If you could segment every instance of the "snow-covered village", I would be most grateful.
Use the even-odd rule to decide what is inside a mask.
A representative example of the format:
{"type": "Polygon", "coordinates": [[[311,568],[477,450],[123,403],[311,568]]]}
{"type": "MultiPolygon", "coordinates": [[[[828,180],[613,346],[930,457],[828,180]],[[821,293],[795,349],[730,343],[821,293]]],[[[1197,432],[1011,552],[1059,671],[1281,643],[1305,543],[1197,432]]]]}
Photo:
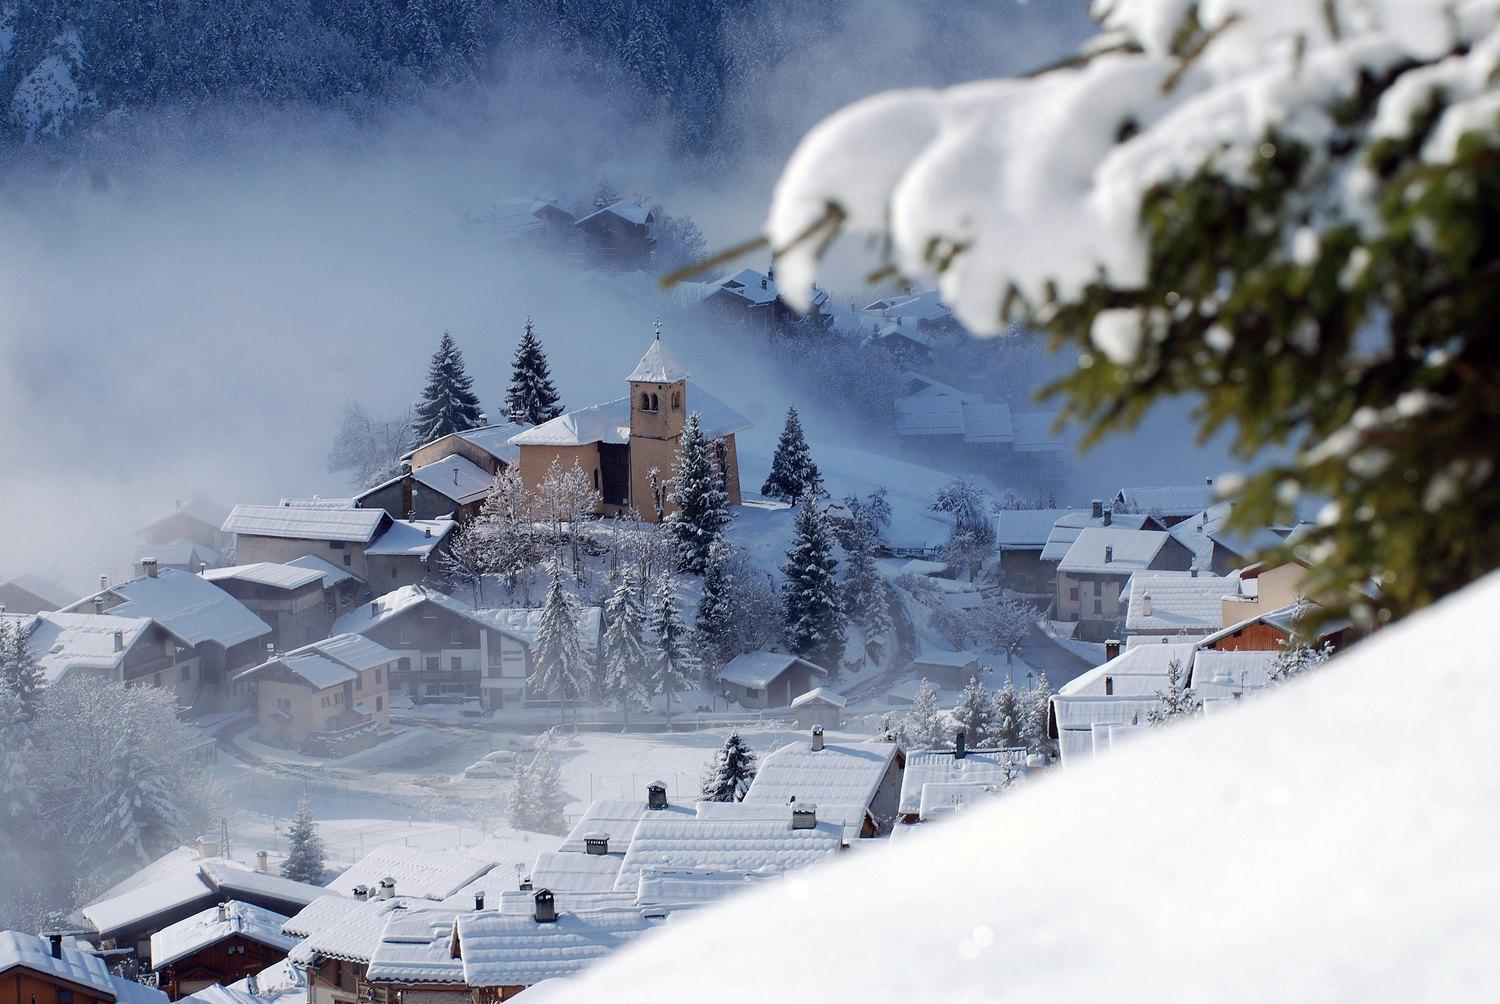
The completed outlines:
{"type": "Polygon", "coordinates": [[[1482,1000],[1500,998],[1500,859],[1496,858],[1500,628],[1500,0],[743,0],[226,0],[211,4],[0,1],[0,832],[0,1004],[470,1004],[623,1001],[1482,1000]]]}

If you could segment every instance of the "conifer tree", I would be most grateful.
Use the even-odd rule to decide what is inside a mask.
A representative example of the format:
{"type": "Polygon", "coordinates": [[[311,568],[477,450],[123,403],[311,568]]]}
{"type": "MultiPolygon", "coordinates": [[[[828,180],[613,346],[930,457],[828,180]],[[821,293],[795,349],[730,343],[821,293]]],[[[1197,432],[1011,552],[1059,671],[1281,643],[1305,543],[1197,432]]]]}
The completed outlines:
{"type": "Polygon", "coordinates": [[[1052,691],[1049,680],[1044,672],[1038,671],[1034,680],[1023,701],[1024,719],[1024,738],[1030,751],[1042,753],[1050,758],[1055,751],[1053,742],[1047,738],[1047,727],[1052,691]]]}
{"type": "Polygon", "coordinates": [[[850,513],[843,578],[843,603],[849,620],[865,628],[867,642],[887,638],[892,630],[886,586],[875,565],[874,550],[878,533],[868,508],[852,495],[845,504],[850,513]]]}
{"type": "Polygon", "coordinates": [[[313,885],[322,885],[325,867],[325,850],[312,818],[307,797],[303,795],[299,803],[297,815],[288,831],[288,853],[281,865],[282,877],[313,885]]]}
{"type": "Polygon", "coordinates": [[[1180,660],[1174,658],[1168,663],[1166,687],[1156,692],[1159,705],[1148,712],[1148,722],[1154,726],[1166,725],[1176,719],[1195,715],[1202,711],[1202,702],[1188,685],[1188,680],[1183,672],[1180,660]]]}
{"type": "Polygon", "coordinates": [[[28,758],[31,752],[30,723],[25,719],[20,697],[8,688],[0,687],[0,870],[16,867],[16,862],[10,859],[11,853],[18,850],[22,839],[22,828],[35,821],[35,787],[30,777],[28,758]]]}
{"type": "Polygon", "coordinates": [[[983,744],[991,738],[993,722],[993,706],[991,695],[977,677],[972,677],[961,693],[951,714],[956,726],[965,731],[967,742],[975,746],[983,744]]]}
{"type": "Polygon", "coordinates": [[[23,729],[29,729],[38,717],[45,684],[43,675],[33,655],[21,624],[0,620],[0,689],[12,693],[17,701],[17,721],[23,729]]]}
{"type": "Polygon", "coordinates": [[[1299,639],[1295,639],[1289,644],[1285,644],[1275,657],[1267,679],[1269,684],[1274,685],[1286,682],[1319,667],[1328,661],[1333,654],[1331,646],[1327,642],[1320,646],[1312,646],[1299,639]]]}
{"type": "Polygon", "coordinates": [[[833,536],[826,516],[810,493],[804,495],[794,523],[794,534],[782,571],[785,577],[782,587],[785,637],[789,650],[822,666],[836,676],[841,665],[846,635],[846,625],[836,573],[838,562],[833,553],[833,536]]]}
{"type": "Polygon", "coordinates": [[[912,705],[903,723],[903,731],[909,742],[917,749],[940,749],[946,744],[948,723],[944,714],[938,705],[936,689],[928,679],[923,679],[914,695],[912,705]]]}
{"type": "Polygon", "coordinates": [[[462,355],[449,333],[445,332],[430,364],[427,383],[415,408],[413,430],[417,443],[427,443],[446,435],[475,428],[480,425],[481,408],[479,399],[473,392],[473,380],[465,371],[462,355]]]}
{"type": "Polygon", "coordinates": [[[539,750],[529,769],[531,824],[528,828],[538,832],[557,834],[565,833],[567,829],[563,815],[563,810],[566,800],[561,788],[560,770],[554,760],[545,735],[539,750]]]}
{"type": "Polygon", "coordinates": [[[699,415],[695,411],[687,418],[674,468],[673,488],[668,498],[677,508],[667,516],[667,528],[676,546],[678,567],[681,571],[702,575],[712,544],[719,539],[730,520],[723,474],[712,454],[711,444],[703,434],[699,415]]]}
{"type": "Polygon", "coordinates": [[[770,472],[761,489],[761,494],[768,498],[776,498],[795,503],[809,492],[821,495],[823,488],[821,474],[812,459],[796,409],[789,406],[784,426],[774,453],[770,472]]]}
{"type": "Polygon", "coordinates": [[[535,814],[530,765],[526,759],[518,755],[515,760],[511,787],[507,797],[506,808],[507,823],[514,829],[531,830],[535,814]]]}
{"type": "Polygon", "coordinates": [[[512,420],[534,425],[543,423],[563,413],[563,407],[557,391],[550,378],[550,368],[545,353],[533,327],[532,321],[528,318],[525,324],[522,338],[516,347],[513,363],[512,375],[506,397],[506,410],[512,420]]]}
{"type": "Polygon", "coordinates": [[[703,587],[694,622],[694,636],[700,658],[704,664],[705,677],[711,680],[718,670],[736,654],[734,650],[736,633],[734,622],[736,587],[730,576],[731,547],[722,537],[711,545],[704,569],[703,587]]]}
{"type": "Polygon", "coordinates": [[[628,725],[629,710],[632,705],[647,706],[649,702],[650,661],[646,648],[643,631],[643,614],[634,577],[627,569],[620,577],[615,590],[605,605],[606,628],[603,640],[602,664],[603,668],[602,691],[605,700],[616,705],[622,713],[622,725],[628,725]]]}
{"type": "Polygon", "coordinates": [[[541,614],[534,657],[533,679],[539,692],[556,695],[559,703],[559,723],[563,724],[566,701],[588,697],[594,681],[594,671],[578,626],[577,600],[563,587],[561,567],[554,561],[549,568],[550,581],[541,614]]]}
{"type": "Polygon", "coordinates": [[[1014,748],[1025,744],[1024,731],[1027,715],[1020,697],[1011,681],[1007,679],[1004,685],[994,693],[991,711],[991,737],[994,743],[1002,748],[1014,748]]]}
{"type": "Polygon", "coordinates": [[[688,633],[682,619],[671,578],[662,578],[651,613],[650,624],[654,636],[652,689],[653,695],[665,695],[668,720],[672,716],[674,695],[690,686],[697,676],[698,664],[688,647],[688,633]]]}
{"type": "Polygon", "coordinates": [[[715,754],[705,769],[701,784],[701,800],[715,802],[742,802],[757,771],[757,757],[744,743],[737,731],[729,734],[723,745],[715,754]]]}

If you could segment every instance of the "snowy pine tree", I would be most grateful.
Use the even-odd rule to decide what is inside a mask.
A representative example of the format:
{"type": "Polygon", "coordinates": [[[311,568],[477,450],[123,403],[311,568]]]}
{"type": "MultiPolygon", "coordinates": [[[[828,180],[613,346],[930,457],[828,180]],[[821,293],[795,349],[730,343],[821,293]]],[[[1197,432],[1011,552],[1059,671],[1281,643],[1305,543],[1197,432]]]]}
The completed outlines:
{"type": "Polygon", "coordinates": [[[23,826],[34,822],[35,804],[35,786],[29,772],[30,740],[30,723],[25,717],[20,696],[8,689],[0,686],[0,849],[0,870],[17,865],[9,856],[20,848],[23,826]]]}
{"type": "Polygon", "coordinates": [[[550,369],[546,356],[529,317],[525,324],[522,338],[515,350],[511,379],[506,397],[506,410],[512,421],[536,425],[563,414],[563,407],[557,391],[550,378],[550,369]]]}
{"type": "Polygon", "coordinates": [[[1054,744],[1047,736],[1047,727],[1052,689],[1045,673],[1038,672],[1022,703],[1023,715],[1023,738],[1030,751],[1042,753],[1050,758],[1055,753],[1054,744]]]}
{"type": "Polygon", "coordinates": [[[507,798],[506,807],[506,817],[508,825],[517,830],[531,830],[535,814],[531,772],[528,762],[522,756],[516,756],[512,782],[507,798]]]}
{"type": "Polygon", "coordinates": [[[282,877],[313,885],[323,885],[325,866],[325,849],[312,818],[307,795],[302,795],[297,814],[287,833],[288,843],[288,853],[281,866],[282,877]]]}
{"type": "Polygon", "coordinates": [[[965,731],[967,743],[977,747],[991,740],[993,721],[993,702],[987,689],[976,677],[972,677],[961,693],[951,715],[956,726],[965,731]]]}
{"type": "Polygon", "coordinates": [[[688,632],[683,622],[671,578],[662,578],[651,612],[650,625],[654,636],[653,657],[652,694],[665,696],[668,719],[672,716],[674,695],[692,685],[698,676],[698,664],[688,647],[688,632]]]}
{"type": "Polygon", "coordinates": [[[887,636],[890,629],[888,605],[884,582],[876,567],[873,550],[876,543],[876,532],[867,507],[852,495],[844,503],[850,514],[846,540],[846,559],[843,572],[843,594],[844,608],[850,620],[863,626],[870,638],[887,636]]]}
{"type": "Polygon", "coordinates": [[[821,474],[811,457],[796,408],[789,406],[784,426],[774,453],[770,472],[761,489],[761,495],[796,503],[809,493],[819,494],[823,491],[821,474]]]}
{"type": "Polygon", "coordinates": [[[699,415],[695,411],[687,417],[674,467],[673,487],[668,499],[677,507],[667,517],[666,527],[676,545],[679,570],[702,575],[712,544],[719,539],[730,520],[723,474],[713,455],[712,444],[703,434],[699,415]]]}
{"type": "Polygon", "coordinates": [[[445,332],[431,361],[426,385],[415,407],[413,430],[417,442],[426,443],[451,433],[464,431],[479,427],[481,411],[479,400],[472,390],[473,380],[465,371],[462,355],[449,333],[445,332]]]}
{"type": "Polygon", "coordinates": [[[561,569],[555,561],[549,569],[551,578],[540,617],[531,679],[539,692],[555,695],[559,703],[559,719],[562,724],[567,700],[581,700],[589,695],[594,681],[593,667],[578,627],[577,599],[563,587],[561,569]]]}
{"type": "Polygon", "coordinates": [[[643,630],[643,612],[638,597],[638,587],[628,569],[620,577],[615,590],[605,605],[606,628],[602,644],[602,694],[605,700],[619,708],[622,714],[622,724],[627,725],[631,705],[647,706],[649,702],[650,661],[646,648],[643,630]]]}
{"type": "Polygon", "coordinates": [[[45,683],[42,673],[30,649],[25,630],[20,623],[0,619],[0,688],[14,695],[18,703],[18,721],[28,730],[38,717],[45,683]]]}
{"type": "Polygon", "coordinates": [[[1178,718],[1190,717],[1201,712],[1202,702],[1188,685],[1180,660],[1172,659],[1167,666],[1167,686],[1155,693],[1159,704],[1148,712],[1148,722],[1155,726],[1167,724],[1178,718]]]}
{"type": "Polygon", "coordinates": [[[567,800],[561,789],[560,770],[553,758],[549,744],[544,737],[537,754],[528,771],[531,815],[529,829],[539,832],[553,834],[567,833],[563,810],[567,800]]]}
{"type": "Polygon", "coordinates": [[[1008,678],[1004,685],[994,692],[990,718],[991,740],[1000,748],[1012,748],[1025,745],[1025,727],[1028,716],[1023,703],[1012,682],[1008,678]]]}
{"type": "Polygon", "coordinates": [[[706,673],[710,678],[735,655],[736,632],[734,602],[738,592],[730,574],[731,547],[726,541],[720,539],[711,544],[704,570],[703,586],[694,621],[694,639],[706,673]]]}
{"type": "Polygon", "coordinates": [[[1322,665],[1330,659],[1333,653],[1331,645],[1325,642],[1322,646],[1312,646],[1301,640],[1295,640],[1288,644],[1284,644],[1282,650],[1277,653],[1268,676],[1268,683],[1274,685],[1286,682],[1322,665]]]}
{"type": "Polygon", "coordinates": [[[782,587],[785,637],[789,649],[796,654],[825,667],[836,677],[841,666],[846,636],[846,624],[836,572],[838,563],[833,553],[834,542],[827,518],[810,493],[803,498],[794,523],[794,534],[782,571],[785,577],[782,587]]]}
{"type": "Polygon", "coordinates": [[[903,733],[914,749],[942,749],[948,741],[948,719],[938,705],[936,688],[924,678],[914,695],[912,705],[902,724],[903,733]]]}
{"type": "Polygon", "coordinates": [[[729,734],[723,745],[715,754],[706,767],[701,783],[701,800],[713,802],[742,802],[757,771],[757,757],[744,743],[737,731],[729,734]]]}

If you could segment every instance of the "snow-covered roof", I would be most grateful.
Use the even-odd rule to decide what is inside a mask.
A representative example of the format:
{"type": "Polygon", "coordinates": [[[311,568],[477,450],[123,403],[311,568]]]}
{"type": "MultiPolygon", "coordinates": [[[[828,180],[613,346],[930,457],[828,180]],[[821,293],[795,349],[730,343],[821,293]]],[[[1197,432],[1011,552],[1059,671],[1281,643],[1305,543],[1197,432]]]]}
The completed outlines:
{"type": "Polygon", "coordinates": [[[1113,574],[1126,575],[1149,567],[1171,536],[1164,531],[1136,530],[1114,526],[1104,527],[1089,527],[1082,529],[1059,563],[1059,571],[1071,574],[1113,574]]]}
{"type": "Polygon", "coordinates": [[[813,674],[827,676],[827,670],[794,654],[777,652],[756,651],[738,655],[721,669],[717,677],[723,681],[751,689],[764,689],[773,681],[794,667],[800,665],[810,670],[813,674]]]}
{"type": "Polygon", "coordinates": [[[1178,662],[1184,675],[1191,669],[1194,647],[1190,641],[1146,644],[1126,649],[1115,658],[1083,673],[1059,687],[1056,697],[1105,696],[1107,687],[1115,696],[1152,695],[1165,687],[1168,667],[1173,660],[1178,662]]]}
{"type": "Polygon", "coordinates": [[[814,750],[810,741],[798,740],[787,744],[764,756],[742,804],[786,806],[793,801],[817,805],[819,818],[840,819],[857,833],[899,749],[894,743],[826,744],[822,750],[814,750]]]}
{"type": "MultiPolygon", "coordinates": [[[[194,573],[175,568],[161,568],[155,576],[143,575],[102,591],[124,601],[109,607],[109,613],[119,617],[149,617],[192,646],[211,641],[227,648],[271,633],[271,628],[235,598],[194,573]]],[[[93,597],[87,597],[71,604],[70,611],[91,611],[93,597]]]]}
{"type": "Polygon", "coordinates": [[[451,519],[429,520],[396,520],[366,548],[366,554],[373,556],[406,556],[429,557],[457,527],[457,523],[451,519]]]}
{"type": "Polygon", "coordinates": [[[214,897],[214,892],[195,871],[191,873],[173,875],[85,906],[80,913],[101,937],[107,938],[119,931],[135,927],[155,917],[196,904],[207,905],[214,897]]]}
{"type": "Polygon", "coordinates": [[[173,508],[160,512],[140,525],[135,532],[139,534],[145,533],[161,523],[178,516],[185,516],[218,530],[228,514],[228,510],[221,505],[201,496],[197,496],[184,502],[180,502],[173,508]]]}
{"type": "Polygon", "coordinates": [[[301,939],[288,955],[297,964],[306,964],[318,955],[368,964],[378,944],[389,915],[394,911],[431,909],[437,905],[433,902],[397,897],[382,900],[375,896],[375,884],[371,884],[371,899],[357,900],[340,896],[322,897],[298,912],[283,925],[283,932],[301,939]]]}
{"type": "Polygon", "coordinates": [[[799,707],[816,702],[824,702],[841,708],[846,706],[848,700],[845,696],[825,687],[817,687],[791,700],[791,707],[799,707]]]}
{"type": "MultiPolygon", "coordinates": [[[[502,632],[523,645],[533,644],[541,611],[513,611],[506,609],[475,610],[452,596],[427,586],[418,584],[400,587],[355,608],[337,618],[333,626],[334,632],[363,634],[374,628],[425,604],[432,604],[488,628],[502,632]],[[514,623],[525,623],[527,630],[520,630],[514,623]]],[[[580,619],[585,626],[585,637],[589,637],[589,623],[597,631],[599,607],[580,609],[580,619]]]]}
{"type": "Polygon", "coordinates": [[[1221,626],[1221,602],[1224,597],[1239,594],[1239,578],[1237,574],[1227,576],[1166,574],[1144,570],[1133,575],[1130,580],[1126,621],[1127,630],[1133,632],[1170,632],[1205,633],[1221,626]],[[1150,601],[1150,614],[1145,613],[1147,596],[1150,601]]]}
{"type": "Polygon", "coordinates": [[[221,553],[215,548],[184,539],[179,539],[167,543],[155,544],[138,544],[134,551],[133,563],[139,564],[148,559],[155,559],[161,567],[175,566],[197,572],[200,565],[216,565],[221,559],[221,553]]]}
{"type": "Polygon", "coordinates": [[[941,302],[941,293],[937,290],[927,290],[921,292],[891,297],[876,301],[866,306],[864,310],[877,312],[884,316],[892,318],[899,317],[928,321],[952,317],[952,309],[941,302]]]}
{"type": "Polygon", "coordinates": [[[1045,546],[1058,520],[1069,514],[1072,510],[1058,509],[1018,509],[1000,511],[995,514],[994,522],[998,547],[1002,550],[1039,550],[1045,546]]]}
{"type": "Polygon", "coordinates": [[[1007,403],[1001,402],[967,402],[962,405],[965,442],[979,444],[995,444],[1012,443],[1014,436],[1011,411],[1007,403]]]}
{"type": "Polygon", "coordinates": [[[208,859],[199,863],[198,872],[209,885],[220,893],[233,897],[256,897],[288,906],[305,906],[318,898],[335,894],[325,887],[296,881],[277,874],[262,872],[241,864],[220,859],[208,859]]]}
{"type": "Polygon", "coordinates": [[[585,913],[560,912],[555,923],[538,923],[530,914],[505,914],[489,911],[461,914],[457,921],[464,981],[470,987],[529,986],[550,978],[572,975],[664,922],[648,917],[636,908],[598,910],[585,913]]]}
{"type": "Polygon", "coordinates": [[[1279,653],[1274,651],[1239,650],[1223,651],[1204,649],[1195,653],[1189,685],[1202,700],[1234,699],[1239,695],[1247,695],[1270,686],[1269,676],[1279,653]]]}
{"type": "Polygon", "coordinates": [[[628,847],[615,887],[618,892],[636,889],[642,871],[695,869],[711,871],[774,874],[804,868],[836,855],[843,843],[844,821],[819,818],[813,827],[793,830],[791,807],[734,803],[700,803],[698,813],[692,816],[662,812],[647,812],[642,818],[628,847]]]}
{"type": "MultiPolygon", "coordinates": [[[[630,399],[626,397],[566,413],[517,435],[510,441],[516,445],[573,446],[596,442],[623,444],[629,442],[630,420],[630,399]]],[[[751,428],[753,423],[731,407],[697,386],[689,386],[684,404],[688,412],[698,412],[703,433],[710,439],[718,439],[751,428]]]]}
{"type": "Polygon", "coordinates": [[[1059,415],[1054,412],[1013,412],[1011,417],[1014,437],[1013,450],[1017,454],[1056,453],[1063,451],[1063,444],[1052,431],[1059,415]]]}
{"type": "Polygon", "coordinates": [[[609,835],[611,851],[623,852],[641,819],[649,811],[691,816],[695,813],[693,806],[670,802],[666,808],[658,810],[648,810],[644,787],[639,798],[627,799],[598,799],[588,805],[559,847],[561,851],[580,854],[585,854],[585,834],[604,833],[609,835]]]}
{"type": "Polygon", "coordinates": [[[742,299],[755,306],[760,306],[776,301],[779,296],[776,282],[774,278],[753,268],[746,267],[713,283],[703,284],[703,297],[706,298],[720,292],[742,299]]]}
{"type": "Polygon", "coordinates": [[[286,952],[294,946],[297,939],[281,932],[282,925],[290,918],[250,904],[233,900],[207,908],[151,935],[151,963],[157,969],[230,937],[237,935],[266,946],[286,952]]]}
{"type": "Polygon", "coordinates": [[[617,217],[636,226],[644,226],[652,221],[653,216],[647,208],[637,203],[626,200],[621,200],[586,215],[576,221],[579,226],[605,216],[612,216],[617,217]]]}
{"type": "Polygon", "coordinates": [[[319,571],[323,576],[323,585],[325,589],[331,589],[345,581],[358,578],[348,570],[335,565],[316,555],[305,555],[287,562],[288,565],[319,571]]]}
{"type": "Polygon", "coordinates": [[[283,959],[267,967],[254,976],[254,993],[250,994],[250,982],[252,978],[248,977],[229,985],[226,990],[248,994],[253,998],[248,1004],[305,1004],[309,996],[306,972],[287,959],[283,959]]]}
{"type": "Polygon", "coordinates": [[[337,540],[367,543],[372,540],[388,516],[382,509],[274,505],[237,505],[223,524],[222,530],[235,534],[305,540],[337,540]]]}
{"type": "Polygon", "coordinates": [[[961,759],[953,750],[918,750],[908,753],[902,781],[899,810],[903,814],[920,813],[923,786],[930,783],[1004,785],[1008,776],[1022,776],[1027,772],[1025,748],[1008,749],[983,749],[967,750],[961,759]]]}
{"type": "Polygon", "coordinates": [[[689,375],[667,352],[659,336],[653,340],[645,353],[627,379],[630,382],[669,383],[688,379],[689,375]]]}
{"type": "Polygon", "coordinates": [[[454,925],[461,911],[442,909],[414,911],[394,911],[386,915],[386,921],[369,962],[366,978],[375,983],[430,984],[463,984],[464,977],[462,960],[453,957],[451,948],[454,925]]]}
{"type": "Polygon", "coordinates": [[[398,657],[396,653],[359,634],[342,633],[276,656],[239,674],[238,679],[254,678],[265,675],[277,666],[282,667],[316,690],[320,691],[356,680],[361,672],[394,662],[398,657]]]}
{"type": "MultiPolygon", "coordinates": [[[[487,608],[471,612],[483,623],[510,635],[528,646],[535,646],[539,634],[543,608],[487,608]]],[[[602,633],[602,608],[595,606],[581,606],[575,609],[576,625],[587,649],[591,652],[597,650],[602,633]]]]}
{"type": "Polygon", "coordinates": [[[646,870],[642,871],[635,898],[637,906],[670,905],[681,906],[711,902],[765,882],[776,877],[762,874],[710,872],[693,870],[683,871],[646,870]]]}
{"type": "Polygon", "coordinates": [[[6,616],[26,630],[28,647],[48,683],[57,683],[72,671],[113,671],[121,666],[126,656],[154,622],[150,618],[117,616],[112,614],[74,613],[51,611],[36,615],[6,616]],[[120,633],[121,646],[117,651],[115,643],[116,632],[120,633]]]}
{"type": "Polygon", "coordinates": [[[167,1004],[167,995],[151,987],[111,974],[105,961],[71,937],[64,937],[59,958],[53,958],[50,943],[45,939],[23,932],[8,930],[0,932],[0,975],[18,967],[48,974],[55,978],[93,991],[103,998],[117,1001],[121,1004],[167,1004]]]}
{"type": "Polygon", "coordinates": [[[286,590],[297,589],[323,578],[323,572],[295,565],[267,562],[248,564],[209,569],[202,573],[202,577],[211,582],[234,580],[286,590]]]}
{"type": "Polygon", "coordinates": [[[451,454],[411,471],[411,477],[416,481],[461,505],[484,499],[495,481],[491,475],[466,457],[456,454],[451,454]]]}
{"type": "Polygon", "coordinates": [[[612,836],[609,844],[610,854],[592,854],[568,850],[541,852],[533,865],[530,874],[535,888],[548,888],[555,893],[600,893],[614,891],[630,834],[612,836]]]}
{"type": "Polygon", "coordinates": [[[55,607],[61,608],[73,602],[75,597],[70,591],[38,575],[22,572],[0,581],[0,587],[11,586],[26,592],[55,607]]]}
{"type": "Polygon", "coordinates": [[[920,789],[918,815],[919,821],[925,822],[959,813],[997,796],[1005,790],[999,782],[987,781],[938,782],[925,782],[920,789]]]}
{"type": "Polygon", "coordinates": [[[896,431],[899,436],[928,436],[961,435],[965,428],[964,406],[960,398],[946,396],[903,397],[896,402],[896,431]]]}
{"type": "Polygon", "coordinates": [[[1120,490],[1115,497],[1116,501],[1128,508],[1144,513],[1159,513],[1165,516],[1188,516],[1199,512],[1213,505],[1218,500],[1212,484],[1198,485],[1126,488],[1120,490]]]}
{"type": "MultiPolygon", "coordinates": [[[[1288,635],[1295,635],[1305,627],[1304,621],[1312,604],[1303,602],[1295,602],[1281,607],[1226,626],[1197,640],[1201,647],[1210,647],[1256,623],[1262,623],[1273,627],[1288,635]]],[[[1316,632],[1316,639],[1324,639],[1348,628],[1351,623],[1345,619],[1334,619],[1321,622],[1316,632]]]]}
{"type": "MultiPolygon", "coordinates": [[[[1073,510],[1058,518],[1040,556],[1041,560],[1056,562],[1061,561],[1084,528],[1105,526],[1105,516],[1093,517],[1089,510],[1073,510]]],[[[1159,525],[1150,514],[1138,513],[1109,513],[1109,526],[1133,529],[1155,528],[1159,525]]]]}
{"type": "Polygon", "coordinates": [[[919,558],[914,558],[905,562],[898,570],[897,575],[936,576],[947,572],[950,566],[945,562],[919,558]]]}
{"type": "Polygon", "coordinates": [[[507,464],[513,464],[519,459],[519,450],[510,443],[511,438],[528,428],[525,424],[504,423],[497,425],[491,425],[458,433],[459,437],[507,464]]]}
{"type": "Polygon", "coordinates": [[[382,880],[388,877],[395,879],[395,892],[398,897],[442,900],[493,868],[494,862],[476,857],[463,850],[436,851],[395,845],[384,845],[371,851],[327,885],[329,889],[351,896],[356,886],[364,885],[374,893],[382,880]]]}

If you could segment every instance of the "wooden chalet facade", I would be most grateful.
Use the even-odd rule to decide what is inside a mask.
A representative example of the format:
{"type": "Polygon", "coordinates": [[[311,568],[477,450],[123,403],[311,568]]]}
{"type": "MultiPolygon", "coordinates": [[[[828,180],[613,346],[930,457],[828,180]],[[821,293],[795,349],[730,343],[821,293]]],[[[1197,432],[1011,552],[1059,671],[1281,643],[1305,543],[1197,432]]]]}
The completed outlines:
{"type": "Polygon", "coordinates": [[[160,987],[174,1001],[216,984],[227,985],[257,974],[285,958],[297,939],[281,933],[281,926],[288,917],[235,901],[228,901],[158,932],[152,939],[152,956],[160,987]]]}
{"type": "Polygon", "coordinates": [[[0,1004],[166,1004],[166,997],[160,991],[110,973],[101,957],[80,949],[70,937],[56,933],[43,938],[15,931],[0,931],[0,1004]]]}

